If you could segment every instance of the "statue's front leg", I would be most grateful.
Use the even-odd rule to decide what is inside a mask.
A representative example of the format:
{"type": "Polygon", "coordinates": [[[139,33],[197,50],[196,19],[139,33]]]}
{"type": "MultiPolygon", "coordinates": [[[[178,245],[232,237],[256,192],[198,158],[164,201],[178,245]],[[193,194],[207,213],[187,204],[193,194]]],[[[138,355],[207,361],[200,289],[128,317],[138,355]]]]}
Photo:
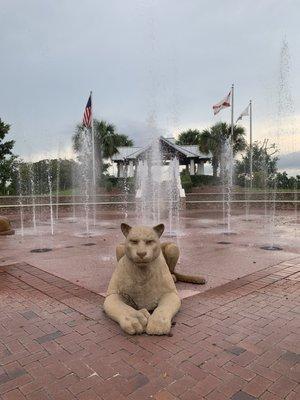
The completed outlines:
{"type": "Polygon", "coordinates": [[[137,310],[129,306],[123,301],[121,296],[117,294],[112,294],[107,296],[103,306],[106,313],[110,318],[117,322],[124,331],[129,334],[140,334],[144,332],[146,328],[149,316],[150,316],[149,312],[145,309],[137,310]]]}
{"type": "Polygon", "coordinates": [[[158,306],[148,320],[146,331],[149,335],[162,335],[170,333],[171,327],[172,319],[180,309],[181,302],[177,293],[172,292],[164,295],[160,300],[158,306]]]}

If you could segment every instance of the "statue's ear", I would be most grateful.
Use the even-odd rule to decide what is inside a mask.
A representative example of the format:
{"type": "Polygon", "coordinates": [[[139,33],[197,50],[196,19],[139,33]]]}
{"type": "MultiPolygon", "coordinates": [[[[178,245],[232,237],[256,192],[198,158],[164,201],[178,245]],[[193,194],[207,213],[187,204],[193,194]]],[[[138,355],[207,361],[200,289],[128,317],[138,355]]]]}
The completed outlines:
{"type": "Polygon", "coordinates": [[[160,224],[158,225],[153,227],[153,230],[157,233],[158,237],[162,237],[161,236],[163,233],[165,228],[164,224],[160,224]]]}
{"type": "Polygon", "coordinates": [[[127,237],[129,233],[132,228],[131,226],[125,223],[121,223],[121,230],[125,237],[127,237]]]}

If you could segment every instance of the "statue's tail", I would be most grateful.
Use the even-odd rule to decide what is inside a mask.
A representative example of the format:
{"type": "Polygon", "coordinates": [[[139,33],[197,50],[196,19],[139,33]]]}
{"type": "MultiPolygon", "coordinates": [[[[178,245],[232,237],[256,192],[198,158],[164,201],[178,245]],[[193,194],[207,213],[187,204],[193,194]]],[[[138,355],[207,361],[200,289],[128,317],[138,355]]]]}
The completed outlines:
{"type": "Polygon", "coordinates": [[[173,273],[176,277],[178,281],[190,283],[199,284],[205,284],[206,282],[205,278],[201,277],[202,276],[197,276],[187,275],[181,274],[177,272],[173,272],[173,273]]]}

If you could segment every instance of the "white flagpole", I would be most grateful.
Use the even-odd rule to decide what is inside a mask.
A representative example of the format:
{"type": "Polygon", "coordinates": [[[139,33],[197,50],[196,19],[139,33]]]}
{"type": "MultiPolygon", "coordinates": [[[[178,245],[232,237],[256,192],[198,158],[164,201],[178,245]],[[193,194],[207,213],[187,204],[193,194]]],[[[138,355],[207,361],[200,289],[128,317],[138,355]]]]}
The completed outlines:
{"type": "Polygon", "coordinates": [[[231,193],[232,189],[233,167],[233,143],[234,121],[234,84],[232,84],[231,91],[231,137],[229,142],[230,146],[230,159],[228,168],[227,187],[227,232],[230,233],[231,231],[231,193]]]}
{"type": "Polygon", "coordinates": [[[252,100],[250,100],[249,105],[249,121],[250,128],[249,126],[250,134],[250,187],[252,190],[253,181],[252,177],[253,173],[253,151],[252,134],[252,100]]]}
{"type": "Polygon", "coordinates": [[[234,84],[232,84],[231,93],[231,143],[233,139],[234,125],[234,84]]]}
{"type": "Polygon", "coordinates": [[[92,95],[92,91],[90,92],[91,102],[91,127],[92,147],[92,169],[93,189],[93,204],[94,202],[93,209],[93,224],[95,228],[96,222],[96,183],[95,164],[95,137],[94,133],[93,114],[93,106],[92,95]]]}
{"type": "Polygon", "coordinates": [[[92,91],[90,92],[91,102],[91,128],[92,146],[92,168],[93,182],[94,188],[96,187],[96,183],[95,166],[95,140],[94,133],[93,114],[93,106],[92,95],[92,91]]]}

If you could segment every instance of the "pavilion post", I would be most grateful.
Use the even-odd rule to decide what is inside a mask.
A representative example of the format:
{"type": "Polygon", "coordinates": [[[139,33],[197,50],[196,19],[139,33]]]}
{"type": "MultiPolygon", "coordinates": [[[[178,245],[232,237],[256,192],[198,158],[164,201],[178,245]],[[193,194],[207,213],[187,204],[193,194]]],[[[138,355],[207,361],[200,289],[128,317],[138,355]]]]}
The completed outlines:
{"type": "Polygon", "coordinates": [[[194,175],[195,173],[195,164],[194,159],[191,159],[190,162],[190,175],[194,175]]]}

